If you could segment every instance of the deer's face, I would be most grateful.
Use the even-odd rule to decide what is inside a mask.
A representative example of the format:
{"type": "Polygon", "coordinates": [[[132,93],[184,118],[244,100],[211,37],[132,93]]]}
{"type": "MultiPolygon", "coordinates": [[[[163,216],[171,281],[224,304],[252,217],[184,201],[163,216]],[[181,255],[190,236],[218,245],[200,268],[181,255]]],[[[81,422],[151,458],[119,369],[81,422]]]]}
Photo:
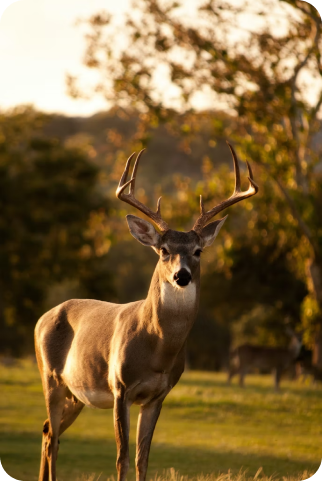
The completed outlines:
{"type": "Polygon", "coordinates": [[[187,233],[169,230],[161,237],[161,241],[159,246],[155,248],[160,257],[160,271],[163,279],[167,281],[175,287],[181,289],[187,286],[190,282],[194,282],[199,276],[200,257],[202,252],[202,242],[199,236],[193,230],[187,233]]]}
{"type": "Polygon", "coordinates": [[[196,279],[199,274],[199,265],[200,255],[203,249],[212,244],[226,218],[209,223],[208,222],[221,211],[232,205],[257,193],[258,187],[253,179],[252,170],[247,162],[249,185],[248,190],[243,192],[241,188],[239,166],[237,156],[232,146],[228,143],[233,157],[235,172],[235,189],[233,195],[210,210],[206,211],[203,201],[200,195],[200,214],[190,232],[180,232],[171,230],[168,224],[162,219],[160,207],[161,196],[158,201],[156,213],[135,198],[135,183],[139,163],[143,150],[137,156],[132,172],[131,180],[127,180],[134,153],[128,158],[125,168],[116,191],[116,197],[133,206],[146,215],[159,227],[163,234],[158,233],[153,226],[147,221],[132,215],[128,215],[127,219],[131,234],[144,245],[152,247],[160,256],[160,271],[164,280],[176,288],[183,289],[196,279]],[[125,193],[126,187],[129,187],[129,192],[125,193]]]}
{"type": "Polygon", "coordinates": [[[226,218],[213,222],[205,227],[199,235],[193,230],[189,232],[181,232],[169,229],[162,235],[157,232],[152,224],[142,219],[132,215],[128,215],[127,218],[131,234],[140,242],[144,245],[152,247],[160,257],[159,264],[159,271],[163,280],[169,283],[174,287],[179,289],[183,289],[191,283],[199,280],[200,272],[200,260],[201,254],[204,248],[212,244],[226,218]]]}

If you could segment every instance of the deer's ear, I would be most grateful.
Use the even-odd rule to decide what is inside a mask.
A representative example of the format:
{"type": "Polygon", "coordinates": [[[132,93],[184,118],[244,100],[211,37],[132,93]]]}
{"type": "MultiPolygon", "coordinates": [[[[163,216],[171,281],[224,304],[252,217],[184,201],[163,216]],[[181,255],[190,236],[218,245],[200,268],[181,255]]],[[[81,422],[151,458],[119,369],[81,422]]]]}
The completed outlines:
{"type": "Polygon", "coordinates": [[[152,224],[145,220],[140,218],[133,215],[127,215],[126,217],[131,235],[135,238],[141,243],[146,246],[156,247],[160,244],[161,237],[152,224]]]}
{"type": "Polygon", "coordinates": [[[225,221],[228,216],[227,214],[225,217],[219,220],[212,222],[206,226],[202,229],[201,236],[203,243],[203,247],[207,247],[211,245],[214,241],[220,230],[225,221]]]}

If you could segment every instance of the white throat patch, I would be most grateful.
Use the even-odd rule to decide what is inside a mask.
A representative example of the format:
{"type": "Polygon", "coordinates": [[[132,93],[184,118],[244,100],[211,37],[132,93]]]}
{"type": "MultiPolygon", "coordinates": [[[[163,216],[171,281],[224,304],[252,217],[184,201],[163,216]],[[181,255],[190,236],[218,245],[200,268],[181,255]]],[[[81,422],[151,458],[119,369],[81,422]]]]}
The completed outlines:
{"type": "Polygon", "coordinates": [[[183,288],[176,287],[168,282],[162,282],[161,289],[161,302],[164,307],[168,309],[177,310],[187,310],[191,309],[195,306],[196,298],[196,283],[189,283],[189,285],[183,288]]]}

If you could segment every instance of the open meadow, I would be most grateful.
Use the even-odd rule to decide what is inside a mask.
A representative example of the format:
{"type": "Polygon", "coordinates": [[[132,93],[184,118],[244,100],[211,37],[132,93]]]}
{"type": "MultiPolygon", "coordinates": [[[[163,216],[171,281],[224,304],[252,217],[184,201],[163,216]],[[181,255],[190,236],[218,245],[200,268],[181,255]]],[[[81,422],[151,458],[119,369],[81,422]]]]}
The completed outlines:
{"type": "MultiPolygon", "coordinates": [[[[260,468],[257,479],[274,475],[274,479],[304,479],[315,473],[322,459],[322,388],[287,380],[282,380],[280,393],[273,392],[271,376],[247,376],[245,389],[238,388],[236,379],[232,386],[226,386],[226,374],[220,373],[191,371],[185,374],[166,400],[155,432],[150,458],[148,480],[160,475],[170,481],[181,480],[175,472],[190,478],[212,474],[214,480],[219,473],[227,474],[222,480],[253,479],[260,468]],[[242,470],[246,475],[239,475],[242,470]]],[[[42,425],[46,415],[40,379],[36,364],[30,361],[20,361],[10,367],[0,367],[0,456],[3,467],[12,477],[22,481],[36,481],[39,465],[42,425]]],[[[58,461],[58,481],[93,481],[98,479],[102,481],[116,474],[115,464],[116,452],[113,428],[112,410],[98,410],[85,408],[71,428],[62,436],[58,461]]],[[[134,480],[134,461],[135,431],[138,408],[133,406],[131,416],[131,466],[128,479],[134,480]]]]}

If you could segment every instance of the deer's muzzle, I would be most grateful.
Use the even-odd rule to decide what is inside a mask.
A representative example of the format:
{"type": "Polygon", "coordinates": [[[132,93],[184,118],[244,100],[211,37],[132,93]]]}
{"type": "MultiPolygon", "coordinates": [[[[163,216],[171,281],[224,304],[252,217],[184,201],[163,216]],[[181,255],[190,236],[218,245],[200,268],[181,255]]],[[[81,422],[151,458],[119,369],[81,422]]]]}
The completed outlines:
{"type": "Polygon", "coordinates": [[[179,271],[174,274],[174,279],[177,284],[181,287],[184,287],[188,285],[191,280],[191,274],[185,268],[181,268],[179,271]]]}

